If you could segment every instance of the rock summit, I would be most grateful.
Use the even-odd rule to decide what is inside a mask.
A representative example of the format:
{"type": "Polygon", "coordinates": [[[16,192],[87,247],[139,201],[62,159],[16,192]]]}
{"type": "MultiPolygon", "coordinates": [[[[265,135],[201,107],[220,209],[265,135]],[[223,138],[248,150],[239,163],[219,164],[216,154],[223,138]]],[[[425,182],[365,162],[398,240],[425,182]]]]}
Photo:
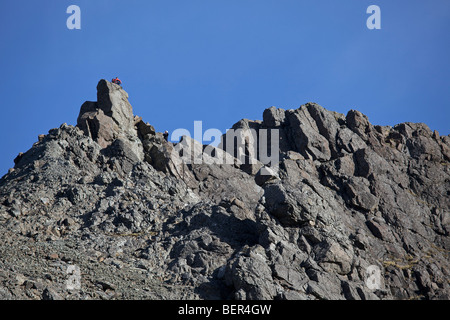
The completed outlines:
{"type": "MultiPolygon", "coordinates": [[[[351,299],[449,299],[450,163],[450,139],[420,123],[402,123],[393,127],[373,125],[363,113],[352,109],[346,115],[330,111],[315,103],[307,103],[296,109],[287,110],[273,107],[264,110],[261,120],[241,119],[232,128],[250,128],[257,132],[266,129],[276,129],[279,134],[279,162],[275,168],[266,167],[259,159],[254,163],[184,163],[174,149],[177,145],[165,140],[163,134],[134,114],[126,92],[119,86],[102,79],[97,85],[97,101],[82,104],[76,127],[64,124],[41,136],[33,146],[15,159],[15,167],[0,180],[0,299],[351,299]]],[[[182,138],[196,148],[205,148],[191,139],[182,138]]]]}

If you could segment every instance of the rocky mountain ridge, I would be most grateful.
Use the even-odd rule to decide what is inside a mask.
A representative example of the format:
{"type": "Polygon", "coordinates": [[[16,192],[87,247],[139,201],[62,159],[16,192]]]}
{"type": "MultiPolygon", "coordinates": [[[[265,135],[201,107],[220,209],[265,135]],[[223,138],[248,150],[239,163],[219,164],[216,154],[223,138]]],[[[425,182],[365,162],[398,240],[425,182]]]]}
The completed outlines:
{"type": "MultiPolygon", "coordinates": [[[[449,277],[450,137],[431,131],[425,124],[405,123],[390,127],[372,125],[366,116],[353,109],[345,115],[330,111],[314,103],[308,103],[295,110],[285,110],[273,107],[265,110],[262,121],[240,120],[233,129],[276,129],[279,134],[279,162],[273,174],[261,174],[266,165],[261,161],[252,164],[235,162],[229,164],[187,163],[182,161],[175,144],[169,142],[148,123],[134,115],[126,92],[119,86],[102,79],[97,86],[97,101],[82,104],[76,127],[65,124],[40,137],[31,149],[15,158],[15,166],[0,181],[0,299],[449,299],[450,291],[449,277]],[[69,285],[73,279],[78,286],[69,285]]],[[[187,137],[180,141],[203,151],[204,147],[187,137]]]]}

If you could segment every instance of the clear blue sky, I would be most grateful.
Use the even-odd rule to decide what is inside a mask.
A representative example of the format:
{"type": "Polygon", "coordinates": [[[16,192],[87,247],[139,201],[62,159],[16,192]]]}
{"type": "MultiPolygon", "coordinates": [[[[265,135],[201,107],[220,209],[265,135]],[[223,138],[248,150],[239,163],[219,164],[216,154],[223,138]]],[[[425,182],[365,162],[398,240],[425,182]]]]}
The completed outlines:
{"type": "Polygon", "coordinates": [[[0,123],[0,177],[13,165],[13,159],[18,153],[27,151],[41,134],[64,123],[75,125],[80,106],[86,100],[96,100],[96,86],[99,80],[120,77],[136,114],[152,124],[159,131],[181,128],[192,130],[194,120],[202,120],[204,129],[217,128],[223,131],[242,118],[262,119],[263,109],[273,106],[287,109],[296,108],[309,101],[316,102],[328,109],[344,113],[355,108],[367,115],[373,124],[392,125],[403,122],[423,122],[442,135],[450,134],[450,1],[446,0],[339,0],[125,0],[23,0],[19,1],[1,0],[0,5],[0,106],[1,110],[0,123]],[[370,30],[366,27],[367,7],[376,3],[381,9],[381,30],[370,30]],[[68,30],[66,8],[73,3],[81,8],[81,30],[68,30]]]}

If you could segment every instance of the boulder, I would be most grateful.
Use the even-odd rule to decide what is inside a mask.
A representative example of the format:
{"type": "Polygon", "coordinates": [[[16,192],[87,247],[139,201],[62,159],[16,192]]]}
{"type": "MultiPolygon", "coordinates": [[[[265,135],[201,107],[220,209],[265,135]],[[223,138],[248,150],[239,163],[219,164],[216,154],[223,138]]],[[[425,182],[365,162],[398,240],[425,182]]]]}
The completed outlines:
{"type": "Polygon", "coordinates": [[[287,112],[283,109],[272,106],[272,107],[269,108],[264,110],[263,115],[263,124],[267,127],[273,128],[275,127],[279,127],[285,124],[286,119],[285,112],[287,112]]]}
{"type": "Polygon", "coordinates": [[[321,135],[316,123],[308,111],[307,107],[302,107],[296,110],[289,110],[285,113],[290,125],[289,138],[295,148],[294,150],[300,153],[307,159],[326,161],[330,160],[331,156],[331,152],[328,141],[325,137],[321,135]]]}

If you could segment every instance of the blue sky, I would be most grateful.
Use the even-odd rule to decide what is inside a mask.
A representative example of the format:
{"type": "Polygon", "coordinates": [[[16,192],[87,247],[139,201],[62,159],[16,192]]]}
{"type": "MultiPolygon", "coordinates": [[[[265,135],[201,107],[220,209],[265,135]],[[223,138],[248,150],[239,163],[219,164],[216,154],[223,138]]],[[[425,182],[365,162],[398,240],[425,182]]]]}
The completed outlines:
{"type": "Polygon", "coordinates": [[[307,0],[126,0],[57,0],[2,0],[0,4],[0,41],[1,103],[0,177],[13,165],[13,160],[18,153],[27,151],[41,134],[64,123],[75,125],[80,106],[86,100],[96,101],[96,86],[99,80],[120,77],[136,114],[160,131],[182,128],[193,130],[194,121],[203,120],[203,129],[216,128],[224,131],[242,118],[262,119],[263,110],[271,106],[290,109],[311,101],[344,114],[351,109],[357,109],[367,115],[373,124],[392,125],[403,122],[423,122],[442,135],[450,134],[450,0],[423,1],[419,0],[307,0]],[[81,30],[70,30],[66,27],[67,7],[73,4],[81,7],[81,30]],[[381,8],[381,30],[368,30],[366,8],[373,3],[381,8]]]}

